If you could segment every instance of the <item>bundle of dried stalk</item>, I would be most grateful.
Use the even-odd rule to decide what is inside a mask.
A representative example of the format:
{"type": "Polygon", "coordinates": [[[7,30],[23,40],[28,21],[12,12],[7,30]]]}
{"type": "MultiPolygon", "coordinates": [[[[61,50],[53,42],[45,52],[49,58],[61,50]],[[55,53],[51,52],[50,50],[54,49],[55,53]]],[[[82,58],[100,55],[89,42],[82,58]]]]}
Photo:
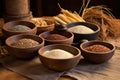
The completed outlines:
{"type": "Polygon", "coordinates": [[[120,20],[115,18],[111,13],[109,9],[104,6],[91,6],[93,7],[85,8],[83,11],[82,18],[87,22],[89,22],[97,24],[99,27],[100,25],[101,30],[100,33],[100,37],[99,38],[103,40],[104,40],[108,37],[110,37],[117,38],[120,34],[120,20]]]}
{"type": "Polygon", "coordinates": [[[74,22],[85,22],[85,20],[76,12],[72,12],[67,10],[60,7],[60,4],[59,6],[61,10],[61,13],[53,17],[57,22],[64,25],[65,24],[71,23],[74,22]]]}

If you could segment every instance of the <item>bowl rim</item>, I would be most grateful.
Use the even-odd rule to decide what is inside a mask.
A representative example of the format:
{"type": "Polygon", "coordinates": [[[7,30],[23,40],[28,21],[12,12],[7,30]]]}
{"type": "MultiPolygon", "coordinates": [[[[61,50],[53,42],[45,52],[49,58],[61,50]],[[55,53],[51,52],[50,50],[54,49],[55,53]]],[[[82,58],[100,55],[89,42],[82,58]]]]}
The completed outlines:
{"type": "MultiPolygon", "coordinates": [[[[36,29],[37,30],[37,28],[33,22],[30,22],[30,21],[25,21],[25,20],[16,20],[16,21],[11,21],[4,24],[2,28],[4,30],[8,32],[11,32],[11,33],[26,33],[26,32],[30,32],[36,29]],[[26,31],[12,31],[6,28],[6,25],[8,25],[9,23],[15,23],[15,22],[26,22],[31,24],[34,25],[33,28],[30,28],[28,25],[27,27],[29,27],[30,28],[30,30],[26,30],[26,31]]],[[[19,26],[20,24],[18,24],[19,26]]],[[[26,26],[26,25],[25,26],[26,26]]]]}
{"type": "Polygon", "coordinates": [[[38,29],[43,28],[45,28],[54,27],[55,25],[53,22],[52,24],[44,26],[36,26],[38,29]]]}
{"type": "MultiPolygon", "coordinates": [[[[98,25],[90,22],[74,22],[64,25],[67,28],[67,26],[71,25],[71,24],[76,24],[74,25],[75,27],[76,25],[83,25],[83,26],[87,26],[85,24],[90,24],[90,25],[93,25],[97,27],[97,30],[94,30],[92,29],[94,32],[91,33],[74,33],[74,32],[71,33],[78,34],[79,35],[79,34],[82,34],[82,35],[89,35],[89,34],[94,34],[100,31],[100,27],[98,25]]],[[[73,27],[73,26],[72,27],[73,27]]],[[[91,29],[91,28],[90,28],[91,29]]],[[[67,30],[67,29],[66,30],[67,30]]]]}
{"type": "MultiPolygon", "coordinates": [[[[14,35],[9,37],[5,40],[6,45],[12,48],[24,50],[27,49],[32,49],[44,44],[44,39],[43,38],[36,35],[30,34],[16,34],[18,35],[14,35]],[[25,36],[23,35],[27,36],[28,35],[40,38],[42,41],[42,42],[35,46],[34,47],[22,48],[11,46],[11,44],[8,44],[8,40],[13,37],[25,36]]],[[[25,38],[20,38],[23,39],[25,38]]],[[[31,39],[30,37],[29,39],[31,39]]],[[[33,38],[32,40],[34,40],[33,38]]],[[[19,38],[19,40],[20,40],[20,39],[19,38]]],[[[35,41],[36,41],[36,40],[35,39],[35,41]]],[[[38,42],[38,41],[37,40],[37,42],[38,42]]]]}
{"type": "MultiPolygon", "coordinates": [[[[95,40],[91,40],[91,41],[87,41],[80,44],[80,46],[81,50],[82,50],[90,54],[103,55],[101,54],[105,55],[103,54],[109,54],[110,52],[114,52],[116,48],[115,47],[113,44],[103,41],[95,40]],[[111,50],[109,47],[110,51],[104,52],[96,52],[85,50],[82,46],[85,44],[91,43],[91,42],[95,43],[93,42],[100,42],[111,45],[113,48],[111,50]]],[[[104,44],[99,44],[102,45],[104,46],[104,44]]],[[[83,54],[84,54],[84,53],[83,52],[83,54]]]]}
{"type": "MultiPolygon", "coordinates": [[[[59,61],[63,60],[67,60],[76,58],[80,56],[81,56],[81,51],[77,48],[73,46],[64,44],[50,44],[52,45],[47,45],[43,47],[41,47],[38,51],[39,56],[41,56],[47,59],[55,60],[59,60],[59,61]],[[56,57],[56,59],[43,56],[42,53],[40,53],[41,50],[47,47],[54,46],[58,45],[56,46],[62,46],[71,47],[77,50],[79,52],[77,54],[70,58],[58,59],[56,57]]],[[[52,48],[51,50],[53,50],[52,48]]],[[[62,50],[64,50],[63,48],[62,50]]],[[[60,49],[60,48],[59,47],[59,49],[60,49]]],[[[46,49],[46,51],[47,51],[47,50],[46,49]]],[[[66,50],[65,49],[65,51],[66,51],[66,50]]],[[[72,53],[71,52],[71,54],[72,54],[72,53]]]]}
{"type": "MultiPolygon", "coordinates": [[[[68,36],[66,39],[60,40],[50,40],[43,37],[42,36],[42,34],[44,34],[48,32],[54,32],[52,31],[44,31],[46,32],[42,32],[42,33],[38,35],[43,38],[45,40],[51,42],[63,42],[68,40],[72,38],[74,38],[74,34],[72,32],[68,31],[65,31],[71,34],[71,37],[68,38],[68,36]]],[[[66,37],[66,36],[65,35],[65,37],[66,37]]]]}
{"type": "MultiPolygon", "coordinates": [[[[47,18],[53,18],[49,16],[44,16],[42,17],[36,17],[32,18],[32,20],[37,19],[49,20],[51,19],[44,19],[47,18]]],[[[50,24],[45,26],[35,26],[39,29],[40,28],[46,28],[55,26],[55,23],[50,24]]],[[[34,23],[34,22],[33,21],[33,23],[34,23]]]]}

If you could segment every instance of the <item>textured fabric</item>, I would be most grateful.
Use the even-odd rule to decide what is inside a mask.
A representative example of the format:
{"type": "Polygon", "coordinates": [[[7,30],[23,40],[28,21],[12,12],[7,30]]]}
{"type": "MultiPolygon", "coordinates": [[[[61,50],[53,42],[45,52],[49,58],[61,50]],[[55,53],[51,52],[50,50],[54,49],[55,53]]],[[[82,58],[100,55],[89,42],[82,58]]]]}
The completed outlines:
{"type": "Polygon", "coordinates": [[[13,57],[9,56],[10,57],[6,57],[2,62],[3,65],[7,68],[13,71],[23,75],[34,80],[56,80],[64,73],[62,72],[56,72],[48,69],[42,65],[38,57],[33,59],[34,60],[28,60],[30,61],[26,60],[19,60],[13,57]]]}

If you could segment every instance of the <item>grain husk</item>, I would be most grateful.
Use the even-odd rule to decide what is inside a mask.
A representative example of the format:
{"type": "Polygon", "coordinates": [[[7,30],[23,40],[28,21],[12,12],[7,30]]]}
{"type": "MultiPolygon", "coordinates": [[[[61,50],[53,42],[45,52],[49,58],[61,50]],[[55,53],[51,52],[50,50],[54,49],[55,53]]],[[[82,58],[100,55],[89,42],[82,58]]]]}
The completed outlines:
{"type": "Polygon", "coordinates": [[[120,31],[120,20],[114,17],[114,16],[110,11],[110,9],[109,9],[104,6],[91,6],[93,7],[85,8],[86,9],[82,11],[84,11],[82,15],[83,19],[87,22],[90,22],[98,25],[101,29],[99,39],[104,40],[106,40],[107,37],[111,37],[115,38],[119,37],[120,33],[119,29],[120,31]]]}

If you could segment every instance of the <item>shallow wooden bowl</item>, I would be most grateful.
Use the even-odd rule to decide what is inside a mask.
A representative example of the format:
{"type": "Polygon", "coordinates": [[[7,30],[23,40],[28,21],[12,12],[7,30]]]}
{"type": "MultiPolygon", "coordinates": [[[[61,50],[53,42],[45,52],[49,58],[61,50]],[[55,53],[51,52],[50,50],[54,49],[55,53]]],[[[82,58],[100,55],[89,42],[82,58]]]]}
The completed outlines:
{"type": "Polygon", "coordinates": [[[8,22],[3,25],[2,31],[5,37],[7,37],[18,34],[36,34],[37,33],[37,29],[35,25],[36,24],[34,24],[31,22],[27,21],[23,21],[19,20],[20,21],[12,21],[8,22]],[[25,31],[13,31],[9,30],[14,26],[17,26],[15,25],[24,25],[32,29],[25,31]]]}
{"type": "Polygon", "coordinates": [[[115,46],[110,43],[101,41],[93,40],[94,41],[90,41],[82,43],[80,46],[81,53],[82,55],[85,59],[85,60],[89,61],[93,63],[102,63],[107,61],[112,58],[113,54],[114,56],[115,46]],[[102,45],[110,49],[110,51],[104,52],[94,52],[85,50],[86,47],[93,45],[95,45],[96,44],[102,45]]]}
{"type": "Polygon", "coordinates": [[[72,22],[74,23],[70,23],[64,26],[67,28],[66,31],[67,29],[68,31],[68,28],[73,27],[78,25],[82,25],[87,27],[93,30],[94,32],[93,33],[89,33],[85,34],[75,33],[73,31],[74,35],[74,43],[77,43],[84,39],[89,40],[95,40],[99,35],[100,31],[100,27],[97,25],[92,23],[86,22],[72,22]]]}
{"type": "Polygon", "coordinates": [[[6,40],[7,49],[10,54],[18,58],[23,59],[28,59],[33,58],[36,54],[37,56],[38,49],[39,49],[44,46],[44,42],[43,38],[39,37],[35,35],[23,34],[17,34],[19,35],[14,35],[10,37],[9,36],[6,40]],[[23,38],[30,39],[34,40],[40,43],[37,45],[37,46],[29,48],[21,48],[13,47],[11,44],[21,39],[25,39],[23,38]]]}
{"type": "MultiPolygon", "coordinates": [[[[37,34],[39,34],[46,31],[53,31],[55,28],[55,21],[53,17],[44,16],[44,17],[37,18],[33,18],[33,20],[36,19],[39,23],[39,19],[41,19],[45,21],[48,25],[44,26],[36,26],[37,28],[37,34]]],[[[34,24],[34,21],[33,22],[34,24]]]]}
{"type": "Polygon", "coordinates": [[[63,71],[68,70],[74,67],[78,64],[80,60],[81,52],[78,48],[68,45],[62,44],[51,44],[53,45],[48,45],[39,49],[39,52],[38,50],[40,60],[43,64],[45,66],[50,69],[57,71],[63,71]],[[46,57],[42,55],[44,52],[49,50],[53,50],[54,49],[61,49],[69,52],[74,55],[72,58],[62,59],[54,59],[46,57]]]}
{"type": "Polygon", "coordinates": [[[66,44],[71,45],[73,43],[74,35],[73,33],[68,31],[63,30],[60,30],[56,31],[48,31],[44,32],[39,35],[40,37],[44,38],[45,42],[45,45],[54,44],[66,44]],[[68,38],[67,39],[61,40],[49,40],[45,38],[51,34],[59,34],[64,36],[68,38]]]}

